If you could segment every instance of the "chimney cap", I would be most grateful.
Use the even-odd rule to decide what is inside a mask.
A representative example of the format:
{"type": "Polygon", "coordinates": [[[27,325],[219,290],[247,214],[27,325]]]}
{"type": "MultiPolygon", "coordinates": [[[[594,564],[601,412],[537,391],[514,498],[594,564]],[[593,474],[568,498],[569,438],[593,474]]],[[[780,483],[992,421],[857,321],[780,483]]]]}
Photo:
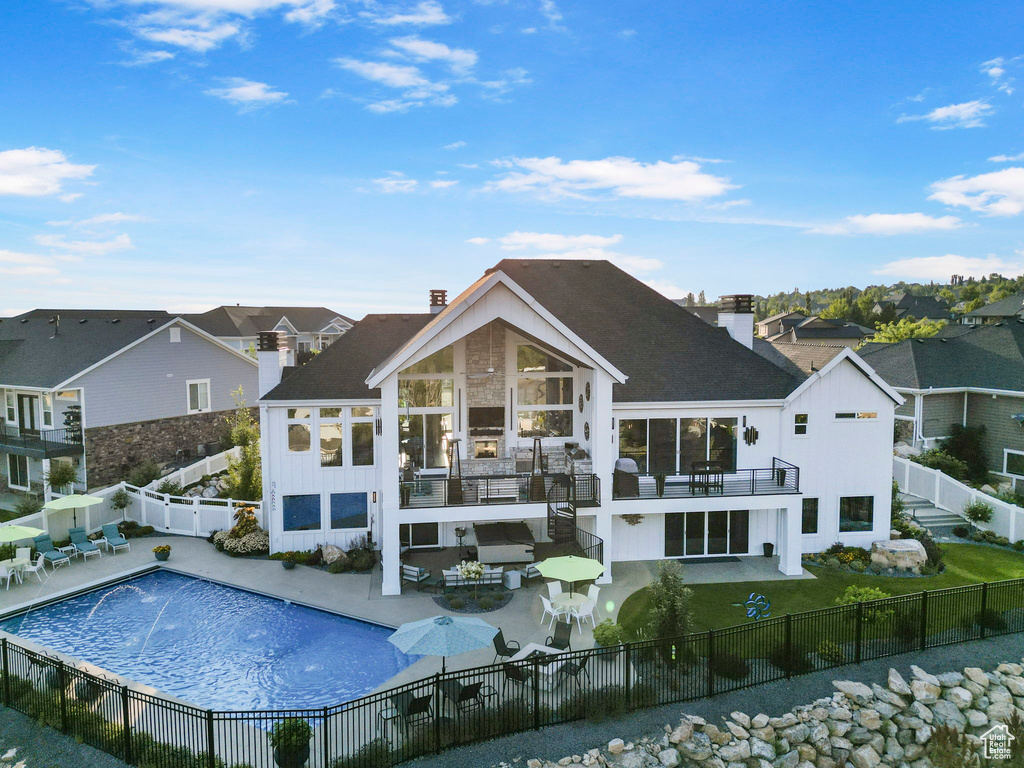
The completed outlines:
{"type": "Polygon", "coordinates": [[[447,305],[447,291],[443,289],[431,289],[429,293],[430,299],[430,311],[432,314],[436,314],[443,310],[447,305]]]}
{"type": "Polygon", "coordinates": [[[753,296],[749,294],[737,294],[721,296],[720,312],[738,314],[753,314],[753,296]]]}
{"type": "Polygon", "coordinates": [[[274,352],[284,348],[282,341],[280,332],[276,331],[260,331],[257,337],[257,351],[262,352],[274,352]]]}

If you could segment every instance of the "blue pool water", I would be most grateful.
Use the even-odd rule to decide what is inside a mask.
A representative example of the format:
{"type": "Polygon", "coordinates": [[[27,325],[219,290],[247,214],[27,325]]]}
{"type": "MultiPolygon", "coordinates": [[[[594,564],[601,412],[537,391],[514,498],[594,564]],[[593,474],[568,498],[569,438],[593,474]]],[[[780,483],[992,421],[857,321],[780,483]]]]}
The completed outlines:
{"type": "Polygon", "coordinates": [[[0,623],[1,629],[120,674],[202,707],[231,710],[309,708],[341,703],[366,694],[419,658],[401,653],[387,641],[390,629],[179,574],[158,571],[35,610],[0,623]]]}

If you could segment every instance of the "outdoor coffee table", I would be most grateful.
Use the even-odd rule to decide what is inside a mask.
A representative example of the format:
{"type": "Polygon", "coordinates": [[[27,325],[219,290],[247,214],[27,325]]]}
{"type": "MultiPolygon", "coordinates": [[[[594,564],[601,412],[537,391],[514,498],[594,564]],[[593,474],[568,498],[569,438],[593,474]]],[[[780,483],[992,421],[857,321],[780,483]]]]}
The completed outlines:
{"type": "Polygon", "coordinates": [[[538,680],[542,688],[549,689],[554,683],[558,670],[564,662],[558,658],[563,652],[557,649],[537,643],[529,643],[510,658],[509,662],[541,660],[539,664],[531,665],[528,673],[532,679],[533,667],[537,669],[539,676],[538,680]],[[557,658],[544,659],[553,656],[557,658]]]}

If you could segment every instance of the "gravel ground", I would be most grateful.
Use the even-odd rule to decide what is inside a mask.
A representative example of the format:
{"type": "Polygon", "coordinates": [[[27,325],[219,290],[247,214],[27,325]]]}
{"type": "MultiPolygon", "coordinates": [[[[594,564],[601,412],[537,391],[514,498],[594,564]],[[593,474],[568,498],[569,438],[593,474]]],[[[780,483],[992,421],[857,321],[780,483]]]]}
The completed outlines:
{"type": "Polygon", "coordinates": [[[13,710],[0,706],[0,755],[12,748],[18,748],[17,758],[26,762],[26,768],[128,768],[126,763],[86,745],[78,743],[73,739],[47,727],[42,727],[33,720],[13,710]]]}
{"type": "Polygon", "coordinates": [[[885,684],[889,667],[895,667],[908,679],[910,665],[915,664],[932,673],[959,670],[969,666],[991,669],[1003,662],[1020,662],[1024,653],[1024,636],[1017,634],[895,656],[796,677],[789,680],[749,688],[698,701],[663,706],[634,712],[615,721],[570,723],[523,733],[450,751],[436,757],[422,758],[407,764],[416,768],[482,768],[515,761],[519,767],[533,757],[556,761],[563,757],[606,745],[609,740],[618,737],[628,741],[644,737],[661,737],[665,723],[676,724],[681,713],[700,715],[711,723],[737,709],[752,715],[763,712],[775,717],[795,707],[833,693],[832,680],[851,679],[863,682],[885,684]]]}

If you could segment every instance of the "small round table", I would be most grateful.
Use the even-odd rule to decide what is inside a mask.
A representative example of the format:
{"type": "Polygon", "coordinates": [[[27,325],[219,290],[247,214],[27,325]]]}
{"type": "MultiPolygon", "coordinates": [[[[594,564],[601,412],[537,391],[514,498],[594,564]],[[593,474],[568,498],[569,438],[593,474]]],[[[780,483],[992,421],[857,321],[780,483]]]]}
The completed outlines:
{"type": "Polygon", "coordinates": [[[573,613],[583,606],[588,600],[587,595],[579,593],[569,594],[571,593],[563,593],[554,597],[550,600],[554,606],[561,608],[571,613],[573,613]]]}

